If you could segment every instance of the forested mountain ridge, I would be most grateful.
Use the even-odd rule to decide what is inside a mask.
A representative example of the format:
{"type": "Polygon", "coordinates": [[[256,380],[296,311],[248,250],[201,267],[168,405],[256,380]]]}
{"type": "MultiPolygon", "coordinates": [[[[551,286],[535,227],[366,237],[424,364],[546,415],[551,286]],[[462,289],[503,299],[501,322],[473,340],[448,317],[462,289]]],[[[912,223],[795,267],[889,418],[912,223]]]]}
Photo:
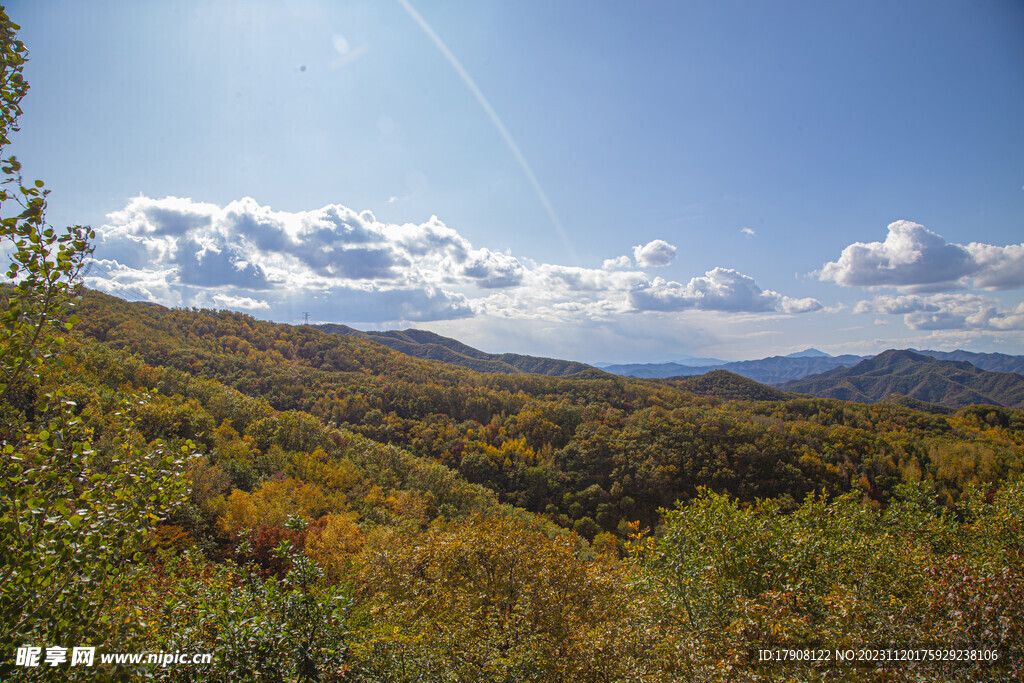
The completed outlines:
{"type": "Polygon", "coordinates": [[[980,353],[957,350],[949,352],[926,350],[907,349],[910,351],[942,360],[965,361],[983,370],[994,372],[1009,372],[1024,374],[1024,356],[998,353],[980,353]]]}
{"type": "Polygon", "coordinates": [[[602,367],[605,371],[622,376],[640,378],[664,378],[693,375],[714,369],[720,369],[724,367],[724,363],[717,363],[706,365],[689,365],[677,362],[661,363],[608,364],[602,367]]]}
{"type": "Polygon", "coordinates": [[[838,367],[848,367],[860,361],[861,357],[849,355],[823,356],[771,357],[759,360],[739,361],[728,364],[722,368],[762,383],[777,386],[790,380],[838,367]]]}
{"type": "Polygon", "coordinates": [[[693,376],[671,377],[666,379],[671,385],[699,396],[711,396],[723,399],[757,401],[778,401],[796,398],[795,394],[779,390],[725,369],[716,369],[703,374],[693,376]]]}
{"type": "Polygon", "coordinates": [[[815,489],[848,490],[853,484],[883,500],[902,477],[932,472],[941,491],[955,499],[968,482],[1020,469],[1022,435],[1017,417],[1000,418],[1007,432],[995,440],[975,427],[973,413],[948,418],[928,415],[895,405],[855,406],[822,399],[783,399],[777,391],[721,372],[704,379],[646,381],[603,374],[596,378],[478,373],[448,364],[416,359],[361,338],[326,333],[312,327],[275,324],[232,312],[174,310],[135,304],[90,291],[80,307],[80,331],[112,347],[133,351],[153,365],[164,365],[226,383],[281,410],[303,410],[329,424],[343,425],[378,442],[393,444],[445,464],[498,493],[502,500],[545,515],[590,537],[601,532],[621,532],[620,525],[631,518],[654,524],[658,509],[696,494],[697,486],[711,486],[747,499],[788,495],[797,500],[815,489]],[[961,443],[957,474],[945,465],[952,443],[961,443]]]}
{"type": "Polygon", "coordinates": [[[973,404],[987,404],[1019,408],[1024,407],[1024,375],[985,371],[966,361],[943,360],[906,350],[889,350],[849,368],[838,368],[827,372],[786,383],[780,386],[785,390],[866,403],[880,401],[893,394],[900,394],[917,400],[958,408],[973,404]]]}
{"type": "MultiPolygon", "coordinates": [[[[974,405],[948,416],[933,415],[892,404],[858,405],[829,399],[797,398],[724,371],[675,380],[635,380],[602,374],[598,378],[487,374],[406,356],[366,340],[260,321],[238,313],[144,307],[90,292],[79,308],[80,334],[170,368],[151,370],[138,361],[107,362],[110,386],[153,386],[175,406],[165,414],[147,408],[150,435],[198,435],[211,460],[193,481],[221,481],[222,490],[193,512],[172,518],[161,535],[168,550],[213,537],[215,548],[234,547],[231,533],[251,528],[264,539],[251,560],[275,571],[268,543],[290,537],[280,506],[315,523],[303,541],[329,573],[355,571],[360,603],[374,607],[378,622],[419,633],[418,645],[398,646],[393,636],[356,631],[352,662],[370,681],[402,668],[442,675],[430,662],[488,681],[499,659],[545,672],[539,680],[597,680],[596,670],[626,677],[641,650],[651,680],[716,680],[715,666],[747,667],[736,654],[770,628],[788,640],[809,629],[827,642],[855,634],[866,640],[883,631],[914,639],[961,632],[949,611],[969,603],[975,593],[934,598],[946,586],[975,585],[988,567],[1016,566],[1012,557],[980,563],[948,558],[954,543],[985,543],[972,526],[950,525],[926,511],[933,496],[953,510],[975,485],[998,488],[1024,470],[1024,412],[974,405]],[[558,616],[549,628],[502,617],[482,632],[465,619],[492,590],[547,597],[526,613],[573,614],[581,630],[557,631],[558,616]],[[593,543],[576,550],[532,521],[510,521],[472,483],[593,543]],[[484,549],[512,581],[506,587],[478,585],[473,565],[484,549]],[[350,502],[325,517],[310,485],[326,494],[341,485],[350,502]],[[486,643],[487,634],[502,634],[525,648],[510,658],[486,643]],[[252,396],[178,388],[159,376],[211,389],[223,381],[252,396]],[[845,618],[834,610],[836,575],[855,579],[844,599],[845,618]],[[751,585],[736,582],[751,564],[776,568],[751,585]],[[903,483],[924,481],[924,498],[907,498],[903,483]],[[602,562],[581,563],[591,548],[610,554],[602,562]],[[830,502],[805,499],[824,492],[850,494],[830,502]],[[611,558],[627,553],[633,563],[616,570],[611,558]],[[799,594],[778,602],[787,585],[800,585],[799,594]],[[646,540],[642,530],[661,524],[666,531],[646,540]],[[739,622],[751,631],[742,636],[725,635],[739,622]],[[738,616],[755,603],[763,617],[738,616]],[[482,660],[459,658],[467,652],[492,653],[482,660]],[[578,577],[560,585],[546,583],[553,576],[578,577]],[[355,470],[369,485],[351,487],[355,470]],[[638,584],[629,584],[621,571],[633,571],[638,584]],[[596,641],[586,633],[615,634],[596,641]],[[890,511],[875,518],[869,507],[890,511]]],[[[978,588],[1017,635],[1022,600],[978,588]]],[[[1015,569],[999,580],[1024,599],[1024,575],[1015,569]]],[[[187,571],[174,581],[196,582],[187,571]]]]}
{"type": "Polygon", "coordinates": [[[586,371],[596,371],[592,366],[577,362],[509,353],[495,354],[484,352],[452,339],[427,331],[412,329],[401,331],[360,331],[344,325],[330,324],[318,324],[317,328],[327,332],[359,337],[377,342],[413,357],[450,363],[480,372],[521,373],[532,373],[556,376],[564,376],[586,371]]]}
{"type": "MultiPolygon", "coordinates": [[[[450,363],[480,372],[529,373],[563,376],[586,372],[594,377],[598,372],[594,367],[578,362],[508,353],[495,354],[481,351],[456,340],[423,330],[360,331],[344,325],[326,323],[314,326],[327,332],[370,339],[413,357],[450,363]]],[[[807,349],[800,352],[751,360],[695,365],[680,363],[611,364],[602,366],[601,371],[623,376],[639,378],[673,378],[702,375],[717,370],[725,370],[764,385],[777,386],[839,368],[851,367],[871,357],[848,354],[833,356],[814,349],[807,349]]],[[[911,352],[941,360],[964,361],[986,371],[1024,373],[1024,357],[997,353],[978,353],[959,350],[951,352],[907,349],[911,352]]],[[[871,403],[866,395],[845,391],[833,397],[871,403]]],[[[955,406],[969,405],[970,401],[955,406]]]]}
{"type": "MultiPolygon", "coordinates": [[[[78,309],[79,329],[67,343],[63,365],[49,377],[87,414],[99,453],[116,452],[123,441],[192,446],[197,456],[184,473],[187,501],[151,531],[152,546],[130,581],[116,589],[120,604],[133,606],[146,627],[118,621],[120,632],[140,649],[190,648],[221,653],[216,670],[231,681],[268,667],[302,670],[293,653],[300,644],[323,680],[441,680],[453,672],[472,680],[733,680],[737,671],[750,671],[751,680],[774,680],[778,667],[752,665],[744,653],[756,644],[802,642],[808,632],[830,644],[852,636],[866,642],[882,632],[906,639],[953,637],[998,615],[1008,631],[978,642],[1018,648],[1024,578],[1009,554],[1021,532],[1012,523],[1021,490],[998,483],[1021,472],[1024,412],[973,407],[944,418],[890,405],[860,406],[826,399],[736,400],[697,396],[681,388],[690,380],[564,379],[531,375],[482,374],[404,356],[373,343],[223,312],[146,307],[90,292],[78,309]],[[970,500],[972,482],[997,487],[990,513],[970,500]],[[968,517],[962,524],[930,510],[934,492],[968,517]],[[843,498],[804,498],[823,489],[850,492],[843,498]],[[772,568],[752,583],[743,579],[751,565],[772,568]],[[1000,592],[981,583],[990,571],[1000,572],[1000,592]],[[496,497],[536,511],[542,518],[497,503],[496,497]],[[920,479],[927,488],[902,490],[900,482],[920,479]],[[971,612],[977,595],[984,595],[987,612],[971,612]],[[709,490],[733,492],[747,505],[709,490]]],[[[750,391],[760,385],[722,371],[697,378],[708,392],[750,391]]],[[[971,666],[971,678],[984,679],[987,671],[971,666]]]]}

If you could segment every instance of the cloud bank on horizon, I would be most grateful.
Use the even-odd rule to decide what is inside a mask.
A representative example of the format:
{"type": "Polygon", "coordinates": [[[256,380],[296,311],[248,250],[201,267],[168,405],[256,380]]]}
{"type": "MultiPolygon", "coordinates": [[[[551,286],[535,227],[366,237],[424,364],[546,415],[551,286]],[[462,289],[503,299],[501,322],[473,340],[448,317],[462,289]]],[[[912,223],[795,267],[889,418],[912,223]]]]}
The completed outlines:
{"type": "Polygon", "coordinates": [[[541,263],[484,247],[477,247],[434,216],[424,223],[399,225],[379,222],[370,211],[358,212],[338,204],[303,212],[277,212],[247,197],[223,207],[175,197],[159,199],[136,197],[99,229],[95,263],[86,284],[109,293],[174,306],[208,306],[247,310],[278,319],[292,318],[297,309],[316,307],[318,319],[349,322],[384,323],[440,321],[483,315],[568,321],[575,319],[606,319],[617,314],[695,310],[736,314],[774,313],[795,314],[821,310],[821,303],[811,298],[796,299],[762,288],[751,277],[727,268],[715,268],[685,284],[658,277],[651,279],[642,269],[667,266],[674,259],[678,248],[659,238],[632,248],[633,260],[624,255],[607,259],[600,269],[541,263]]]}
{"type": "MultiPolygon", "coordinates": [[[[845,309],[843,305],[826,307],[818,298],[791,296],[761,286],[749,275],[721,265],[682,282],[646,273],[672,264],[679,249],[661,238],[633,246],[630,255],[611,256],[598,268],[541,263],[511,253],[475,245],[435,216],[422,223],[393,224],[338,204],[301,212],[276,211],[247,197],[222,207],[178,197],[155,199],[139,195],[108,217],[110,221],[97,230],[96,260],[85,284],[111,294],[173,306],[227,308],[289,323],[310,310],[315,320],[379,326],[501,320],[533,324],[576,324],[578,337],[600,325],[622,336],[641,316],[690,324],[712,318],[727,325],[745,321],[747,337],[771,331],[768,322],[813,313],[831,314],[845,309]]],[[[854,242],[812,274],[843,289],[894,290],[854,303],[847,312],[901,317],[908,330],[1005,332],[1024,329],[1024,304],[1009,308],[976,290],[994,291],[1024,288],[1024,245],[953,244],[916,222],[892,222],[884,242],[854,242]]]]}

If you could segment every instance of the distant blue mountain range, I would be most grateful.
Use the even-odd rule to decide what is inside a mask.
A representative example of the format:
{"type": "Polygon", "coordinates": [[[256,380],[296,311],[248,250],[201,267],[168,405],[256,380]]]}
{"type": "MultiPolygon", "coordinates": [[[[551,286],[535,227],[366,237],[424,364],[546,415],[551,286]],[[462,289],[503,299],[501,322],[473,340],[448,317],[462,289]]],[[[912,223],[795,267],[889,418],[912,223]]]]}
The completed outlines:
{"type": "MultiPolygon", "coordinates": [[[[833,356],[815,349],[809,349],[785,356],[775,356],[756,360],[725,362],[713,365],[686,365],[679,363],[608,365],[603,367],[605,371],[626,376],[649,378],[661,378],[700,375],[712,370],[724,369],[764,384],[776,385],[843,367],[851,367],[872,356],[845,355],[833,356]]],[[[960,350],[949,352],[910,349],[915,353],[941,360],[965,361],[985,371],[1024,373],[1024,356],[1014,356],[996,353],[976,353],[960,350]]]]}
{"type": "MultiPolygon", "coordinates": [[[[495,354],[480,351],[455,340],[421,330],[363,332],[341,325],[320,325],[324,331],[367,338],[412,356],[456,364],[478,371],[508,373],[532,373],[562,376],[598,373],[597,368],[612,374],[641,378],[666,378],[699,376],[715,370],[725,370],[766,385],[777,386],[840,368],[849,368],[872,356],[845,355],[835,356],[813,348],[789,354],[753,360],[728,362],[720,359],[683,356],[676,362],[633,364],[598,364],[590,366],[578,362],[505,353],[495,354]]],[[[907,350],[940,360],[967,362],[985,371],[1024,374],[1024,357],[995,353],[976,353],[960,350],[949,352],[907,350]]]]}

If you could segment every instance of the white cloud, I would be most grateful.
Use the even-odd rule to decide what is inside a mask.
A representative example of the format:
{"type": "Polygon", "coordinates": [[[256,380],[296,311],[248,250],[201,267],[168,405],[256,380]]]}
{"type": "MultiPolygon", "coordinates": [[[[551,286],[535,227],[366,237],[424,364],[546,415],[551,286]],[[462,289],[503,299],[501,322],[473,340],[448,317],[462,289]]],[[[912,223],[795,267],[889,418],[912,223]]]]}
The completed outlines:
{"type": "Polygon", "coordinates": [[[565,322],[608,320],[633,310],[628,300],[629,291],[647,279],[643,273],[635,271],[610,271],[552,264],[532,264],[524,269],[520,287],[497,290],[471,303],[479,316],[527,319],[532,318],[565,322]]]}
{"type": "Polygon", "coordinates": [[[518,274],[515,259],[483,250],[474,251],[477,261],[464,267],[472,249],[470,243],[434,217],[421,225],[382,224],[368,211],[359,213],[338,204],[307,212],[277,212],[248,198],[220,207],[180,198],[155,199],[134,197],[123,210],[111,213],[109,223],[97,230],[96,263],[86,284],[109,293],[171,305],[221,306],[266,311],[275,318],[287,319],[293,307],[303,308],[297,297],[324,296],[320,306],[353,321],[449,319],[473,314],[465,296],[440,285],[473,283],[490,288],[512,285],[518,274]]]}
{"type": "Polygon", "coordinates": [[[793,299],[769,290],[762,290],[751,277],[728,268],[716,268],[709,271],[702,277],[694,277],[686,285],[658,278],[635,289],[630,294],[630,301],[637,310],[678,311],[692,309],[710,311],[737,312],[770,312],[803,313],[822,309],[821,303],[814,299],[793,299]]]}
{"type": "MultiPolygon", "coordinates": [[[[97,260],[86,284],[113,294],[175,306],[226,307],[259,312],[275,320],[295,320],[306,310],[320,320],[375,324],[453,320],[469,317],[583,325],[612,324],[649,312],[713,311],[797,314],[822,309],[817,299],[794,299],[760,288],[749,276],[719,267],[685,285],[656,278],[653,282],[625,256],[606,260],[601,269],[532,262],[507,252],[475,246],[435,216],[421,224],[384,224],[368,211],[358,212],[337,204],[310,211],[278,212],[248,197],[221,207],[180,198],[151,199],[137,196],[98,230],[97,260]]],[[[670,263],[676,248],[660,239],[634,249],[638,261],[653,266],[670,263]]]]}
{"type": "Polygon", "coordinates": [[[752,237],[756,234],[754,230],[748,227],[744,227],[739,231],[746,237],[752,237]]]}
{"type": "Polygon", "coordinates": [[[605,259],[602,265],[602,269],[607,270],[617,270],[631,268],[632,263],[628,256],[622,255],[612,259],[605,259]]]}
{"type": "Polygon", "coordinates": [[[119,263],[113,260],[95,260],[90,265],[88,272],[84,278],[84,284],[88,287],[132,301],[143,301],[171,306],[180,306],[184,305],[180,289],[169,284],[169,280],[173,277],[173,270],[154,270],[133,268],[119,263]]]}
{"type": "Polygon", "coordinates": [[[1002,290],[1015,289],[1024,287],[1024,243],[1016,245],[1010,245],[1002,247],[978,243],[971,243],[965,246],[981,269],[973,279],[974,286],[982,289],[993,290],[1002,290]]]}
{"type": "Polygon", "coordinates": [[[660,239],[656,239],[644,245],[638,245],[633,248],[634,259],[639,267],[659,267],[668,265],[675,257],[676,253],[676,247],[660,239]]]}
{"type": "MultiPolygon", "coordinates": [[[[826,310],[818,300],[813,298],[801,298],[797,299],[786,296],[781,296],[780,305],[783,312],[790,314],[795,314],[813,312],[826,310]]],[[[774,294],[772,291],[767,293],[774,294]]]]}
{"type": "Polygon", "coordinates": [[[855,243],[845,248],[838,261],[826,264],[819,273],[820,280],[831,280],[843,286],[927,287],[937,289],[958,288],[961,279],[976,272],[979,267],[964,246],[947,243],[942,237],[915,223],[901,220],[890,224],[885,242],[855,243]]]}
{"type": "Polygon", "coordinates": [[[534,278],[531,283],[536,287],[560,296],[575,297],[589,293],[596,294],[604,294],[621,293],[644,281],[646,277],[639,271],[615,271],[549,264],[541,264],[534,269],[534,278]]]}
{"type": "Polygon", "coordinates": [[[522,282],[524,271],[523,267],[517,259],[507,254],[499,252],[493,252],[486,248],[482,248],[471,253],[462,266],[462,274],[472,279],[480,286],[487,289],[511,287],[518,285],[522,282]]]}
{"type": "Polygon", "coordinates": [[[436,288],[365,289],[354,287],[337,286],[325,291],[310,295],[298,292],[289,302],[291,310],[313,310],[318,319],[329,321],[342,321],[380,323],[403,321],[417,323],[426,321],[449,320],[474,316],[474,312],[466,296],[436,288]]]}
{"type": "Polygon", "coordinates": [[[265,301],[243,296],[231,296],[223,294],[217,294],[212,297],[213,303],[222,308],[252,310],[266,310],[270,308],[269,304],[265,301]]]}
{"type": "Polygon", "coordinates": [[[858,314],[868,313],[887,314],[905,314],[922,310],[926,300],[919,296],[879,296],[872,300],[859,301],[853,308],[853,313],[858,314]]]}
{"type": "MultiPolygon", "coordinates": [[[[110,214],[111,222],[99,229],[98,255],[126,266],[172,273],[168,284],[202,287],[228,286],[254,290],[282,287],[327,288],[343,283],[359,282],[377,287],[420,287],[447,281],[473,279],[461,271],[471,248],[469,242],[435,218],[419,225],[380,224],[368,210],[360,213],[336,204],[313,211],[289,213],[276,212],[248,197],[222,208],[178,198],[152,199],[141,197],[132,199],[124,210],[110,214]]],[[[499,285],[492,277],[491,286],[499,285]]]]}
{"type": "Polygon", "coordinates": [[[888,225],[888,234],[884,242],[855,243],[845,248],[837,261],[825,264],[817,274],[822,281],[829,280],[844,286],[891,287],[910,292],[928,292],[965,289],[970,286],[992,290],[1004,290],[1024,287],[1024,244],[1001,246],[973,243],[966,246],[948,242],[939,235],[916,223],[902,220],[888,225]]]}
{"type": "Polygon", "coordinates": [[[975,293],[954,293],[925,296],[912,295],[906,296],[879,296],[871,300],[861,301],[854,308],[852,312],[889,315],[903,315],[904,323],[912,330],[1015,330],[1024,329],[1024,302],[1011,309],[1001,308],[997,302],[975,293]]]}

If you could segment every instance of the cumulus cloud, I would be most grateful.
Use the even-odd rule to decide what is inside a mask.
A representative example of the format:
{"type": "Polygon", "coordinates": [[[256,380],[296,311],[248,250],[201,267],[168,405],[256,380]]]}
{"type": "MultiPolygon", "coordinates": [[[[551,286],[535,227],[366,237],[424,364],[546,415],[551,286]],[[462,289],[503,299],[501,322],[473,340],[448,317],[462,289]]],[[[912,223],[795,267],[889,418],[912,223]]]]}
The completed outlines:
{"type": "Polygon", "coordinates": [[[602,269],[607,270],[618,270],[630,268],[632,263],[628,256],[622,255],[612,259],[605,259],[602,265],[602,269]]]}
{"type": "Polygon", "coordinates": [[[925,298],[918,296],[879,296],[872,300],[859,301],[853,308],[853,313],[858,314],[870,313],[883,314],[905,314],[920,311],[925,304],[925,298]]]}
{"type": "Polygon", "coordinates": [[[804,298],[794,298],[786,296],[782,296],[779,304],[783,312],[790,314],[806,313],[825,310],[822,304],[816,299],[810,297],[804,298]]]}
{"type": "Polygon", "coordinates": [[[903,315],[904,322],[910,329],[919,330],[1015,330],[1024,329],[1024,303],[1010,309],[1001,308],[998,303],[986,297],[972,293],[955,293],[951,294],[935,294],[928,296],[911,295],[903,296],[880,296],[873,299],[859,302],[852,311],[861,314],[903,315]]]}
{"type": "MultiPolygon", "coordinates": [[[[477,316],[492,318],[594,323],[647,312],[701,311],[803,313],[822,309],[817,299],[794,299],[760,288],[750,277],[729,269],[717,268],[685,285],[658,278],[653,281],[626,256],[606,260],[600,269],[533,262],[506,252],[474,245],[435,216],[422,223],[391,224],[378,221],[372,213],[335,205],[309,211],[279,212],[248,197],[222,207],[174,197],[159,199],[136,197],[99,229],[95,264],[85,284],[116,295],[174,306],[202,306],[255,311],[277,320],[294,320],[308,310],[318,319],[345,322],[441,321],[477,316]]],[[[637,265],[657,266],[669,264],[677,249],[661,239],[634,248],[637,265]]]]}
{"type": "Polygon", "coordinates": [[[971,243],[965,246],[981,269],[973,279],[974,286],[982,289],[993,290],[1004,290],[1015,289],[1024,287],[1024,243],[1016,245],[1000,246],[989,245],[980,243],[971,243]]]}
{"type": "Polygon", "coordinates": [[[540,289],[574,297],[588,293],[612,293],[625,291],[646,279],[641,273],[634,271],[611,271],[551,264],[542,264],[536,268],[533,283],[540,289]]]}
{"type": "Polygon", "coordinates": [[[646,275],[637,271],[611,271],[553,264],[535,264],[523,265],[523,274],[520,286],[495,290],[482,297],[473,299],[471,304],[478,315],[493,318],[541,319],[556,322],[608,320],[633,310],[628,300],[629,291],[646,280],[646,275]]]}
{"type": "Polygon", "coordinates": [[[267,311],[281,319],[295,296],[325,295],[323,307],[350,312],[352,321],[447,319],[473,314],[465,296],[440,287],[444,284],[472,284],[489,289],[515,285],[521,275],[518,261],[504,254],[472,249],[470,243],[435,217],[420,225],[381,224],[369,211],[357,212],[337,204],[306,212],[276,212],[248,197],[223,207],[172,197],[157,199],[136,196],[122,210],[110,214],[108,223],[97,230],[96,261],[86,284],[109,293],[171,305],[201,305],[267,311]]]}
{"type": "Polygon", "coordinates": [[[472,279],[480,286],[487,289],[512,287],[521,284],[523,277],[524,269],[521,263],[515,258],[507,254],[491,251],[485,247],[471,253],[463,265],[462,274],[472,279]]]}
{"type": "Polygon", "coordinates": [[[916,223],[903,220],[889,224],[885,242],[855,243],[846,247],[837,261],[826,263],[818,273],[819,279],[845,286],[890,287],[912,292],[921,292],[964,289],[970,286],[983,289],[1002,290],[1024,287],[1024,244],[1003,246],[974,243],[963,245],[948,242],[941,236],[916,223]]]}
{"type": "Polygon", "coordinates": [[[466,296],[431,287],[416,289],[364,289],[356,287],[337,286],[311,295],[302,293],[293,297],[289,303],[292,310],[305,306],[305,310],[313,309],[321,320],[379,323],[394,321],[420,322],[459,319],[473,316],[474,312],[466,296]]]}
{"type": "MultiPolygon", "coordinates": [[[[471,249],[470,243],[435,218],[421,225],[381,224],[368,210],[360,213],[336,204],[312,211],[290,213],[274,211],[246,197],[223,208],[173,197],[157,200],[137,196],[123,210],[110,214],[111,222],[99,229],[98,255],[128,267],[172,273],[169,284],[203,287],[228,286],[255,290],[281,286],[330,287],[338,283],[357,281],[383,287],[425,286],[446,280],[473,279],[462,267],[471,249]]],[[[492,274],[483,276],[490,287],[502,284],[493,273],[503,273],[505,281],[514,282],[514,265],[483,254],[476,271],[490,263],[492,274]]]]}
{"type": "Polygon", "coordinates": [[[686,285],[658,278],[635,289],[630,294],[631,303],[637,310],[680,311],[690,309],[711,311],[756,313],[771,312],[802,313],[820,310],[823,306],[815,299],[794,299],[769,290],[764,290],[757,285],[753,278],[731,269],[717,268],[709,271],[702,277],[694,277],[686,285]]]}
{"type": "Polygon", "coordinates": [[[638,245],[633,248],[634,259],[640,267],[659,267],[668,265],[675,258],[676,252],[676,247],[659,238],[644,245],[638,245]]]}
{"type": "Polygon", "coordinates": [[[755,235],[755,231],[748,227],[744,227],[739,231],[746,237],[752,237],[755,235]]]}
{"type": "Polygon", "coordinates": [[[170,270],[135,268],[119,263],[115,260],[94,260],[90,265],[88,272],[84,278],[84,284],[88,287],[132,301],[143,301],[171,306],[186,305],[182,298],[180,288],[172,286],[169,282],[175,274],[170,270]]]}
{"type": "Polygon", "coordinates": [[[920,286],[940,288],[956,288],[961,279],[976,272],[979,267],[964,246],[948,243],[940,236],[919,224],[902,220],[890,224],[885,242],[855,243],[845,248],[837,262],[830,262],[823,267],[819,276],[821,280],[831,280],[843,286],[884,286],[901,287],[920,286]]]}
{"type": "Polygon", "coordinates": [[[265,289],[268,285],[266,274],[260,266],[251,263],[243,256],[209,240],[197,239],[185,239],[179,241],[174,260],[178,267],[177,273],[180,283],[188,285],[205,286],[227,285],[252,289],[265,289]]]}

